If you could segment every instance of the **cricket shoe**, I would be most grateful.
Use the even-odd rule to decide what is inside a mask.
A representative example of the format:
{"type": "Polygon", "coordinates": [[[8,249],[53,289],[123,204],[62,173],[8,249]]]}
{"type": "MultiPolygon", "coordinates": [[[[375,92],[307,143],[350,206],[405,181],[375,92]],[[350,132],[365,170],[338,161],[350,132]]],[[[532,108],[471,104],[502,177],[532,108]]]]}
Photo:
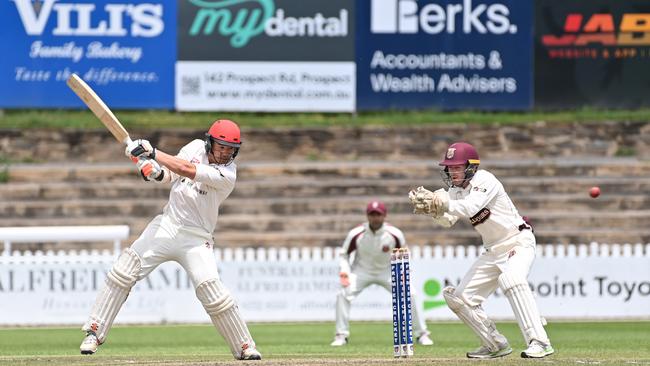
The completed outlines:
{"type": "Polygon", "coordinates": [[[261,360],[262,358],[261,354],[260,352],[256,350],[255,346],[251,347],[247,347],[242,350],[241,355],[239,359],[242,360],[261,360]]]}
{"type": "Polygon", "coordinates": [[[554,353],[554,350],[550,344],[545,344],[536,340],[532,340],[526,350],[522,351],[521,356],[523,358],[541,358],[545,357],[554,353]]]}
{"type": "Polygon", "coordinates": [[[347,344],[349,342],[348,341],[347,337],[343,334],[336,334],[334,339],[332,343],[330,345],[335,347],[339,346],[343,346],[347,344]]]}
{"type": "Polygon", "coordinates": [[[88,331],[80,346],[80,350],[81,354],[85,354],[90,355],[96,353],[99,343],[98,339],[95,333],[91,331],[88,331]]]}
{"type": "Polygon", "coordinates": [[[428,346],[432,346],[434,343],[429,336],[430,333],[429,332],[425,332],[417,338],[418,343],[419,345],[428,346]]]}
{"type": "Polygon", "coordinates": [[[491,351],[488,347],[482,346],[475,350],[467,353],[466,355],[468,358],[483,359],[489,359],[501,357],[508,355],[512,353],[512,349],[508,343],[498,344],[499,349],[495,351],[491,351]]]}

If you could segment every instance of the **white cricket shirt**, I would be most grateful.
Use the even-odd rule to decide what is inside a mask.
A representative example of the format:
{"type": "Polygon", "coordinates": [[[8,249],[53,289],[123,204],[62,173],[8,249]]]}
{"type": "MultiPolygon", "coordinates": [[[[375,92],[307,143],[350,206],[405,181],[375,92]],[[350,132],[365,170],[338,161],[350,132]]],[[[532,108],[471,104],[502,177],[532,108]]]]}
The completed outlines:
{"type": "Polygon", "coordinates": [[[501,182],[491,173],[485,170],[478,170],[470,181],[466,188],[453,187],[449,188],[449,213],[456,216],[467,218],[481,236],[485,248],[489,248],[494,245],[506,240],[519,233],[519,228],[524,222],[505,190],[501,182]]]}
{"type": "Polygon", "coordinates": [[[197,139],[184,146],[176,156],[196,165],[196,175],[194,180],[172,173],[172,185],[168,202],[163,210],[163,214],[169,217],[175,222],[187,229],[211,236],[215,229],[220,205],[233,191],[236,179],[236,165],[233,161],[229,165],[209,164],[204,141],[197,139]]]}
{"type": "Polygon", "coordinates": [[[392,249],[406,247],[405,238],[401,230],[389,224],[385,223],[374,233],[369,227],[367,222],[350,231],[344,241],[341,251],[340,266],[341,272],[351,273],[357,273],[361,272],[370,275],[376,275],[390,273],[390,257],[392,249]],[[354,253],[354,259],[351,268],[349,260],[352,253],[354,253]]]}

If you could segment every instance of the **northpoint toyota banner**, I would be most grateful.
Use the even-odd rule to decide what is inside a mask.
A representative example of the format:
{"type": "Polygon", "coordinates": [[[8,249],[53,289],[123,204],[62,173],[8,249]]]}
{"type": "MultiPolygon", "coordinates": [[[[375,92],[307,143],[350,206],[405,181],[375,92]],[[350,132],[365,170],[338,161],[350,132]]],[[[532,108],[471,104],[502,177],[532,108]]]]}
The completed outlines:
{"type": "Polygon", "coordinates": [[[83,107],[82,101],[66,87],[65,81],[73,73],[79,74],[104,100],[111,108],[173,108],[173,98],[174,62],[176,58],[176,1],[123,2],[102,0],[97,1],[17,0],[0,2],[0,90],[0,108],[42,108],[83,107]]]}
{"type": "MultiPolygon", "coordinates": [[[[540,256],[535,260],[529,281],[544,317],[556,319],[650,318],[650,255],[601,257],[596,254],[592,256],[540,256]]],[[[90,263],[87,258],[59,256],[32,260],[3,258],[0,267],[0,325],[29,324],[64,324],[79,325],[85,320],[114,257],[107,255],[94,257],[90,263]]],[[[252,321],[334,321],[336,297],[339,288],[337,259],[290,260],[218,261],[222,280],[234,295],[246,319],[252,321]]],[[[210,322],[196,297],[194,289],[183,269],[175,263],[165,263],[136,285],[115,323],[210,322]]],[[[445,304],[441,291],[444,286],[457,284],[475,259],[459,255],[450,257],[412,259],[412,288],[416,296],[416,305],[422,308],[428,320],[457,319],[445,304]]],[[[391,320],[391,297],[388,291],[375,286],[362,293],[353,303],[351,314],[353,320],[391,320]]],[[[496,319],[514,319],[506,298],[499,291],[485,302],[485,310],[496,319]]]]}
{"type": "Polygon", "coordinates": [[[467,108],[490,109],[529,109],[532,105],[532,0],[508,0],[498,1],[476,0],[370,0],[357,2],[357,106],[358,110],[397,108],[432,108],[455,109],[467,108]]]}

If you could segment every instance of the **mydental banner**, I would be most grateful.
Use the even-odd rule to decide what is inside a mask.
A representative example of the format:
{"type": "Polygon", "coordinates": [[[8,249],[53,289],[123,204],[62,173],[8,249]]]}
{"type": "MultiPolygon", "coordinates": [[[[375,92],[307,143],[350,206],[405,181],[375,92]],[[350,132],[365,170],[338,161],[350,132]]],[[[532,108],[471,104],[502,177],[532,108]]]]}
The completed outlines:
{"type": "Polygon", "coordinates": [[[350,112],[355,110],[355,71],[354,54],[355,10],[354,1],[344,0],[312,1],[278,0],[189,0],[180,2],[178,36],[178,61],[176,67],[176,106],[178,110],[201,111],[303,111],[350,112]]]}
{"type": "Polygon", "coordinates": [[[606,0],[581,1],[577,0],[537,0],[536,5],[535,36],[535,106],[547,108],[570,108],[586,106],[633,108],[650,106],[650,24],[650,2],[643,0],[630,0],[624,1],[606,0]]]}
{"type": "MultiPolygon", "coordinates": [[[[633,252],[598,248],[588,255],[583,251],[577,255],[558,251],[559,247],[538,255],[528,280],[537,300],[542,315],[549,319],[617,319],[650,318],[650,244],[644,250],[641,246],[633,252]]],[[[321,255],[320,249],[301,251],[310,257],[305,259],[283,257],[265,250],[257,250],[265,259],[246,259],[242,250],[229,260],[217,259],[222,281],[231,290],[247,320],[259,322],[290,321],[334,321],[336,296],[340,288],[338,281],[338,264],[334,255],[321,255]]],[[[32,324],[81,324],[85,319],[114,259],[111,255],[94,256],[57,255],[50,257],[0,257],[0,325],[32,324]]],[[[163,264],[135,286],[117,318],[117,323],[210,322],[196,297],[193,286],[180,266],[174,262],[163,264]]],[[[412,289],[416,295],[415,305],[423,309],[427,320],[456,320],[455,316],[447,307],[442,296],[444,286],[457,284],[476,258],[476,253],[462,248],[445,253],[415,252],[411,265],[412,289]]],[[[369,288],[353,301],[351,315],[353,320],[391,320],[391,294],[377,286],[369,288]]],[[[507,299],[498,291],[483,303],[487,313],[495,319],[514,319],[507,299]]]]}
{"type": "Polygon", "coordinates": [[[529,109],[532,105],[532,0],[505,0],[499,1],[477,0],[369,0],[357,2],[357,106],[358,110],[379,109],[419,109],[430,108],[453,109],[470,108],[494,110],[529,109]]]}
{"type": "Polygon", "coordinates": [[[84,0],[14,0],[0,2],[0,38],[0,108],[43,108],[82,107],[83,105],[76,95],[67,88],[65,81],[73,72],[79,74],[104,100],[111,108],[173,108],[174,64],[176,57],[176,2],[155,0],[146,1],[84,0]]]}

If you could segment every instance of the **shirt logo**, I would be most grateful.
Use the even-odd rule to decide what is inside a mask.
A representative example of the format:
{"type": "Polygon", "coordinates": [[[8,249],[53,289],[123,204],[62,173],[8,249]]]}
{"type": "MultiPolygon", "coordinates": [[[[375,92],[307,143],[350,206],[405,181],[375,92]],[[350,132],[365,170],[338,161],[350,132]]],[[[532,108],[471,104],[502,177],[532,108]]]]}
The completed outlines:
{"type": "Polygon", "coordinates": [[[473,187],[472,190],[475,191],[481,192],[484,193],[488,190],[487,189],[479,187],[473,187]]]}
{"type": "Polygon", "coordinates": [[[390,249],[389,246],[386,245],[382,247],[382,251],[385,252],[389,252],[390,249]]]}
{"type": "Polygon", "coordinates": [[[456,148],[448,148],[446,155],[447,160],[448,159],[452,159],[453,158],[455,154],[456,148]]]}
{"type": "Polygon", "coordinates": [[[509,259],[515,255],[516,253],[516,252],[513,248],[513,250],[509,252],[508,256],[508,260],[509,259]]]}
{"type": "Polygon", "coordinates": [[[474,226],[476,226],[484,222],[490,217],[491,213],[491,212],[488,208],[484,208],[477,213],[477,214],[470,218],[470,223],[474,226]]]}

